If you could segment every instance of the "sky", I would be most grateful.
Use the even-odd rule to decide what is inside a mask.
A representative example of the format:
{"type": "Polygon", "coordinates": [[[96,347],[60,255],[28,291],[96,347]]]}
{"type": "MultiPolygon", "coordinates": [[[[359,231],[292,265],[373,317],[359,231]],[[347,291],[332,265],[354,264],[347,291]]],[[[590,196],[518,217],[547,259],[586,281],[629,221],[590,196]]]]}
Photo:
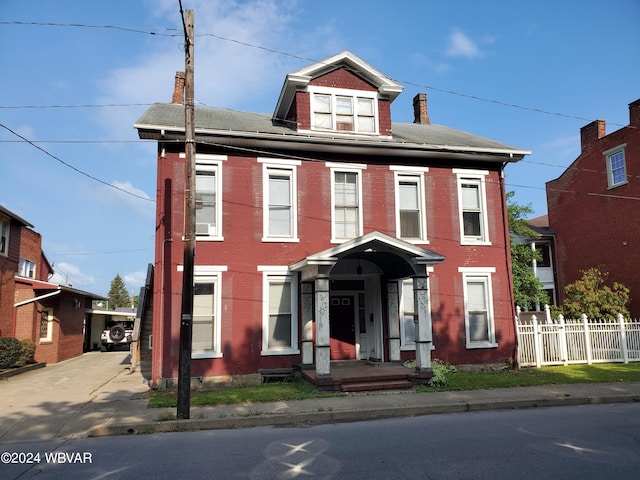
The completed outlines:
{"type": "MultiPolygon", "coordinates": [[[[195,49],[194,60],[196,104],[272,114],[286,74],[348,49],[405,87],[392,106],[393,122],[413,122],[412,98],[418,93],[427,92],[430,122],[480,135],[533,153],[506,168],[506,183],[516,203],[533,207],[531,218],[546,213],[545,182],[557,178],[580,153],[580,128],[598,118],[607,121],[607,134],[629,124],[628,104],[640,98],[640,0],[588,0],[459,1],[295,0],[183,0],[182,8],[195,10],[195,49]]],[[[171,101],[175,72],[184,69],[184,40],[179,0],[56,0],[0,1],[0,204],[29,222],[42,237],[44,253],[57,271],[52,281],[106,296],[116,274],[121,276],[130,292],[138,293],[154,255],[156,168],[155,144],[139,140],[133,125],[151,103],[171,101]]]]}

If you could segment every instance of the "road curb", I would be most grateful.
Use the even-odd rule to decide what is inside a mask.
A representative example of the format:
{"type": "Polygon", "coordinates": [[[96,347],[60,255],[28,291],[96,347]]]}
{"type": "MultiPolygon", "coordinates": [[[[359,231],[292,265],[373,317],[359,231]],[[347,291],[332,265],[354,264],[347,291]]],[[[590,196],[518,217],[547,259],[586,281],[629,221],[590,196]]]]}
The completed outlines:
{"type": "Polygon", "coordinates": [[[81,436],[92,437],[123,435],[139,435],[156,433],[245,428],[267,426],[279,427],[353,422],[391,418],[420,416],[447,413],[455,413],[496,410],[507,410],[595,404],[626,403],[640,402],[640,395],[620,395],[618,396],[550,398],[519,400],[510,400],[502,402],[467,402],[456,404],[448,404],[407,407],[393,407],[345,410],[271,414],[251,414],[220,418],[198,418],[183,420],[176,420],[104,425],[93,427],[81,436]]]}

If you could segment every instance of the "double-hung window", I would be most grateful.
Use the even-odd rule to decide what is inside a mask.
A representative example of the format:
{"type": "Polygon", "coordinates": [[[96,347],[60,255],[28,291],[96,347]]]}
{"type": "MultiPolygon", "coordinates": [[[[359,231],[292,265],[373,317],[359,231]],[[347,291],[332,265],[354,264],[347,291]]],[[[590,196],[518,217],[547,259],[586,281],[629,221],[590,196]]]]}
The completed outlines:
{"type": "Polygon", "coordinates": [[[464,303],[465,321],[466,345],[467,349],[478,348],[492,348],[497,346],[495,334],[495,329],[493,311],[493,302],[491,276],[495,272],[495,268],[469,267],[459,267],[459,271],[463,276],[464,303]]]}
{"type": "Polygon", "coordinates": [[[258,270],[263,272],[263,332],[262,355],[286,355],[299,354],[298,339],[298,315],[297,284],[295,274],[288,271],[287,267],[258,266],[258,270]]]}
{"type": "Polygon", "coordinates": [[[35,278],[35,271],[36,265],[34,262],[27,260],[21,257],[19,261],[19,266],[17,275],[22,277],[29,278],[35,278]]]}
{"type": "Polygon", "coordinates": [[[362,204],[362,169],[367,167],[357,165],[341,166],[328,164],[331,168],[332,206],[332,242],[340,242],[357,237],[362,235],[362,222],[363,214],[361,206],[362,204]]]}
{"type": "MultiPolygon", "coordinates": [[[[222,229],[222,162],[228,158],[224,155],[197,154],[196,159],[195,198],[195,206],[196,236],[198,241],[207,240],[223,240],[222,229]]],[[[184,157],[183,153],[180,157],[184,157]]]]}
{"type": "Polygon", "coordinates": [[[9,235],[10,223],[8,219],[0,216],[0,255],[6,256],[8,255],[9,235]]]}
{"type": "Polygon", "coordinates": [[[486,245],[490,244],[487,226],[487,212],[485,182],[485,176],[488,175],[488,171],[469,171],[454,169],[454,171],[457,175],[459,214],[460,222],[461,244],[482,244],[486,245]]]}
{"type": "Polygon", "coordinates": [[[193,322],[192,331],[192,359],[222,357],[220,320],[221,310],[220,306],[221,300],[221,281],[222,273],[227,267],[215,266],[194,266],[193,322]]]}
{"type": "Polygon", "coordinates": [[[312,129],[353,133],[375,134],[377,130],[376,96],[375,92],[356,92],[352,90],[335,90],[329,91],[321,89],[309,88],[312,100],[312,129]]]}
{"type": "Polygon", "coordinates": [[[296,167],[302,162],[296,161],[265,159],[258,159],[263,165],[263,184],[264,188],[263,203],[264,218],[263,223],[263,241],[298,241],[297,222],[297,194],[296,167]]]}
{"type": "Polygon", "coordinates": [[[401,280],[400,283],[400,300],[399,304],[400,308],[400,326],[401,348],[404,350],[415,349],[415,316],[413,278],[401,280]]]}
{"type": "Polygon", "coordinates": [[[412,242],[427,243],[424,185],[424,172],[428,172],[428,168],[423,168],[392,166],[389,169],[394,170],[396,213],[396,236],[405,240],[412,242]]]}
{"type": "Polygon", "coordinates": [[[626,144],[614,148],[604,152],[606,159],[608,183],[608,188],[613,188],[627,183],[627,176],[625,158],[625,150],[626,144]]]}

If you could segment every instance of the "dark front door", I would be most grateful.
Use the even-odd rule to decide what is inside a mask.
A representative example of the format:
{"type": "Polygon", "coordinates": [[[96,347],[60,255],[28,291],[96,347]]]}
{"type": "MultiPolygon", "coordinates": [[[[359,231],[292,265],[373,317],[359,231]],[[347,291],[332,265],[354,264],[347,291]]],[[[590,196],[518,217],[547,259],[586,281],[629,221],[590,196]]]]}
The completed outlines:
{"type": "Polygon", "coordinates": [[[330,320],[330,360],[343,360],[356,358],[355,338],[355,308],[354,295],[340,295],[331,297],[330,320]]]}

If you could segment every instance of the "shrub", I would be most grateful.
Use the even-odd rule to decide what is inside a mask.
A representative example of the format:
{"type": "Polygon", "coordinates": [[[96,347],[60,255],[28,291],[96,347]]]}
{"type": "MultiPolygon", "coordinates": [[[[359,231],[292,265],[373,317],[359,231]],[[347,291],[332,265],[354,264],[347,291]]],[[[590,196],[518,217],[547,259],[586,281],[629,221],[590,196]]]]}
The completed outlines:
{"type": "Polygon", "coordinates": [[[438,387],[442,386],[447,385],[448,381],[448,375],[457,371],[455,367],[449,364],[445,363],[435,358],[432,362],[432,368],[433,376],[429,381],[429,385],[433,387],[438,387]]]}
{"type": "Polygon", "coordinates": [[[19,367],[24,365],[28,363],[33,363],[36,345],[31,339],[24,339],[20,340],[21,350],[19,358],[15,365],[19,367]]]}
{"type": "Polygon", "coordinates": [[[19,361],[22,349],[20,341],[15,338],[9,337],[0,338],[0,369],[11,368],[19,361]]]}

